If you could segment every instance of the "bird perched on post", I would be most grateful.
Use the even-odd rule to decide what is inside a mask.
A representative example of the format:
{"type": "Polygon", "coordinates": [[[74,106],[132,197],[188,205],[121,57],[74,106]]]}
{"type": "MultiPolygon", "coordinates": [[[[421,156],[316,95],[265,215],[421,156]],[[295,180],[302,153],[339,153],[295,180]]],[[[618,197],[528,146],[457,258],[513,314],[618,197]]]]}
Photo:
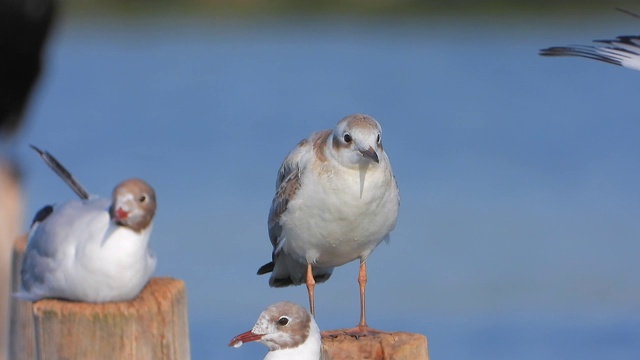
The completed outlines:
{"type": "Polygon", "coordinates": [[[382,132],[380,124],[370,116],[355,113],[339,121],[334,129],[316,132],[300,142],[286,157],[279,170],[276,183],[276,192],[269,215],[268,223],[270,240],[273,246],[272,261],[258,269],[258,274],[272,273],[268,283],[273,287],[282,287],[307,283],[311,314],[315,315],[314,296],[315,283],[326,281],[331,275],[333,268],[347,263],[356,259],[360,260],[359,284],[361,312],[359,325],[347,332],[353,335],[361,335],[375,331],[367,326],[365,307],[366,261],[371,252],[384,240],[388,240],[390,232],[395,226],[399,208],[399,192],[389,161],[382,144],[382,132]]]}
{"type": "Polygon", "coordinates": [[[88,302],[102,302],[123,301],[135,298],[146,284],[155,268],[156,258],[148,247],[156,206],[156,196],[152,187],[141,179],[128,179],[116,186],[110,199],[89,197],[88,193],[55,158],[48,153],[33,147],[51,168],[63,178],[82,200],[71,200],[59,205],[45,207],[38,212],[31,227],[21,273],[21,290],[15,295],[23,300],[35,301],[45,298],[57,298],[88,302]]]}
{"type": "Polygon", "coordinates": [[[256,323],[252,329],[233,338],[228,346],[240,347],[243,343],[255,341],[261,342],[268,347],[270,351],[263,360],[319,360],[321,353],[321,338],[319,329],[314,319],[307,310],[294,303],[288,302],[280,302],[270,306],[261,313],[256,323]]]}

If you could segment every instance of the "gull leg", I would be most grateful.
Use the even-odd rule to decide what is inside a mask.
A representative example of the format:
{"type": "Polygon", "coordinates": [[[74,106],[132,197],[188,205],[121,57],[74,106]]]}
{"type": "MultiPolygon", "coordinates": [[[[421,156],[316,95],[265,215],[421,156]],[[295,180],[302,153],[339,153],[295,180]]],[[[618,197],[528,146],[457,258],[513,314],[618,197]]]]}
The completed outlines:
{"type": "Polygon", "coordinates": [[[314,315],[315,318],[314,294],[315,282],[312,271],[312,267],[311,264],[307,264],[306,284],[308,292],[309,300],[310,311],[313,317],[314,315]]]}
{"type": "Polygon", "coordinates": [[[356,327],[349,329],[326,331],[322,332],[322,337],[329,337],[331,338],[346,335],[358,338],[358,337],[383,333],[383,331],[378,330],[368,327],[366,320],[365,291],[367,281],[366,268],[366,261],[361,260],[358,279],[360,295],[360,305],[361,309],[360,314],[360,322],[356,327]]]}
{"type": "Polygon", "coordinates": [[[368,328],[366,321],[366,317],[365,294],[365,289],[367,281],[366,266],[366,262],[361,260],[358,279],[360,295],[360,306],[361,310],[360,315],[360,321],[357,328],[361,328],[365,329],[368,328]]]}

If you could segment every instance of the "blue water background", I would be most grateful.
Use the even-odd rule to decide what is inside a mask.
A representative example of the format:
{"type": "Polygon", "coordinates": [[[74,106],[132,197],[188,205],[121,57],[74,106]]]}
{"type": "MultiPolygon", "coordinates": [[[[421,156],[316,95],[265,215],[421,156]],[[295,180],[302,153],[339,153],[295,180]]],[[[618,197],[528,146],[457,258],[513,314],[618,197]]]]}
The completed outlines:
{"type": "MultiPolygon", "coordinates": [[[[267,351],[262,345],[248,344],[239,349],[225,347],[233,336],[251,328],[260,311],[273,302],[291,300],[306,305],[306,288],[271,289],[254,271],[271,258],[266,223],[278,167],[290,148],[313,131],[330,128],[345,115],[357,112],[373,115],[383,126],[383,140],[402,191],[401,213],[390,243],[381,245],[369,259],[368,321],[379,329],[426,333],[433,359],[640,359],[640,189],[640,155],[639,72],[583,59],[548,59],[536,55],[540,48],[640,32],[640,22],[614,12],[601,18],[530,16],[353,18],[345,16],[252,18],[62,19],[49,46],[47,72],[33,101],[28,122],[17,141],[28,197],[28,218],[43,204],[60,202],[74,196],[26,146],[31,142],[54,153],[92,193],[107,195],[121,179],[137,176],[147,179],[157,190],[159,206],[151,243],[159,259],[156,274],[187,281],[193,359],[258,359],[267,351]]],[[[357,263],[337,268],[330,281],[316,288],[317,320],[322,329],[354,326],[358,320],[357,263]]]]}

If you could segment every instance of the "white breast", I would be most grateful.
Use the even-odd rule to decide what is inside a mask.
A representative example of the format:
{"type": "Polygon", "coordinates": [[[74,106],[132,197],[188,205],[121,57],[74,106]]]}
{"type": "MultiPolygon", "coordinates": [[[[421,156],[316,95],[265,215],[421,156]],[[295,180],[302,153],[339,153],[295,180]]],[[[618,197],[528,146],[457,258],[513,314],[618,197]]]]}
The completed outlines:
{"type": "Polygon", "coordinates": [[[264,360],[319,360],[321,355],[321,338],[320,331],[314,320],[311,324],[309,335],[306,341],[296,348],[286,349],[271,351],[265,356],[264,360]]]}
{"type": "Polygon", "coordinates": [[[399,206],[397,187],[389,169],[385,166],[371,165],[364,176],[364,186],[361,187],[361,175],[360,171],[334,167],[328,167],[305,172],[301,179],[301,187],[282,218],[285,251],[303,263],[309,262],[321,267],[335,267],[359,258],[366,258],[380,242],[386,238],[395,225],[399,206]]]}

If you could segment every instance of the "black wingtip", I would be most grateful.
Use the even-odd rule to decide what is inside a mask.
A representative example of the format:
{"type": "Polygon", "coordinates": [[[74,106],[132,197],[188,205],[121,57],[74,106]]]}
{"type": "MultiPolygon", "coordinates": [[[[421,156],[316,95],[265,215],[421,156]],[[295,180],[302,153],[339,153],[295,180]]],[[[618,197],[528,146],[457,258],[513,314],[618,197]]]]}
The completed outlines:
{"type": "Polygon", "coordinates": [[[44,156],[45,155],[44,151],[40,149],[34,145],[33,144],[29,144],[29,146],[37,152],[40,156],[44,156]]]}
{"type": "Polygon", "coordinates": [[[53,206],[49,205],[46,205],[41,209],[37,212],[32,221],[31,226],[32,227],[37,223],[44,221],[53,211],[53,206]]]}
{"type": "Polygon", "coordinates": [[[569,52],[574,51],[569,47],[549,47],[547,48],[541,49],[538,54],[541,56],[568,56],[573,55],[569,52]]]}
{"type": "Polygon", "coordinates": [[[274,262],[270,262],[260,267],[257,272],[257,275],[261,275],[265,274],[270,273],[274,270],[274,266],[275,266],[274,262]]]}
{"type": "Polygon", "coordinates": [[[578,46],[558,47],[552,47],[540,50],[540,55],[553,57],[557,56],[580,57],[600,61],[619,66],[622,66],[620,59],[613,55],[609,55],[605,53],[601,53],[597,47],[589,46],[584,46],[576,45],[578,46]]]}
{"type": "Polygon", "coordinates": [[[552,56],[552,49],[554,48],[547,48],[539,50],[538,54],[541,56],[552,56]]]}
{"type": "Polygon", "coordinates": [[[81,199],[85,200],[89,199],[90,195],[83,186],[79,184],[67,169],[52,155],[48,152],[40,149],[30,143],[30,147],[35,150],[47,165],[61,178],[62,178],[81,199]]]}
{"type": "Polygon", "coordinates": [[[640,19],[640,15],[630,11],[622,8],[616,7],[615,9],[623,13],[639,19],[640,19]]]}

